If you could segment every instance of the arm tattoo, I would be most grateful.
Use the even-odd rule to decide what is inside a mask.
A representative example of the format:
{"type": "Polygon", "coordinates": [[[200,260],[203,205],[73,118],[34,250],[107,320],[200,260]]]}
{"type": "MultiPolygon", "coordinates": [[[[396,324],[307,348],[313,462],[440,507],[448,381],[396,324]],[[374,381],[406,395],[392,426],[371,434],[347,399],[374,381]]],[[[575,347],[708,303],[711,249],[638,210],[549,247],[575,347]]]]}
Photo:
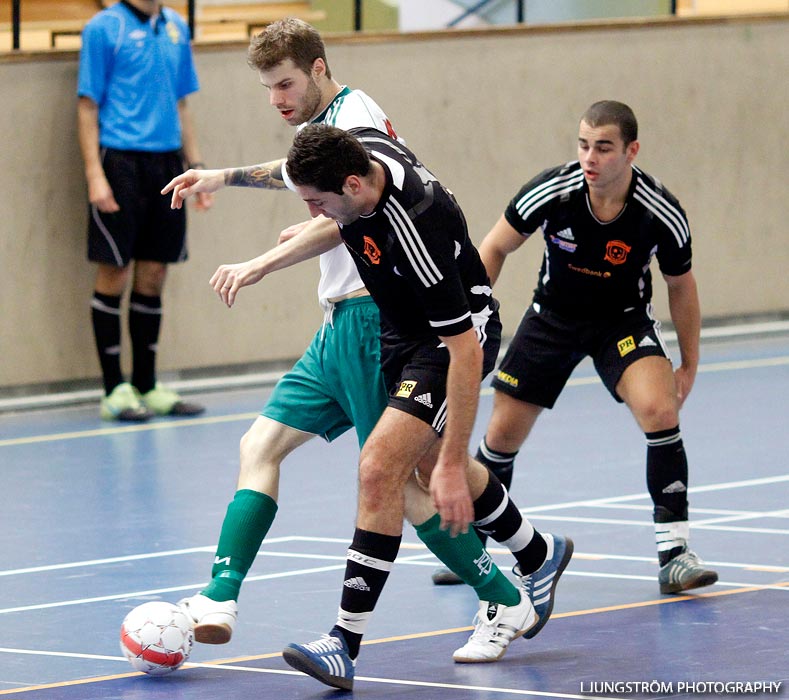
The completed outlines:
{"type": "Polygon", "coordinates": [[[251,187],[270,189],[286,189],[282,176],[282,166],[284,159],[269,162],[241,168],[230,168],[224,170],[224,181],[226,186],[251,187]]]}

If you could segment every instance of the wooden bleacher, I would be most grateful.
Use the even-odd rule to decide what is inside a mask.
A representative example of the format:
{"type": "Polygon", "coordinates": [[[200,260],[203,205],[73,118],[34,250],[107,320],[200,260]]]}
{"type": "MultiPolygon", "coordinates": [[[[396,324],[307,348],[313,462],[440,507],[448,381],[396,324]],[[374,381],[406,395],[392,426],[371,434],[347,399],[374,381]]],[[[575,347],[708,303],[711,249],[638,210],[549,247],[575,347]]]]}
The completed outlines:
{"type": "MultiPolygon", "coordinates": [[[[195,25],[195,43],[245,40],[257,30],[278,19],[293,15],[311,23],[325,18],[325,12],[313,10],[310,2],[273,2],[212,4],[207,0],[196,0],[195,25]]],[[[80,33],[86,22],[103,7],[113,4],[113,0],[21,0],[20,48],[26,50],[39,50],[53,48],[75,49],[80,47],[80,33]]],[[[11,0],[0,0],[0,51],[12,50],[11,0]]],[[[165,4],[175,9],[186,18],[188,6],[186,0],[174,0],[165,4]]]]}
{"type": "Polygon", "coordinates": [[[768,12],[789,12],[789,0],[748,0],[744,2],[740,0],[677,0],[677,15],[683,17],[748,14],[768,12]]]}

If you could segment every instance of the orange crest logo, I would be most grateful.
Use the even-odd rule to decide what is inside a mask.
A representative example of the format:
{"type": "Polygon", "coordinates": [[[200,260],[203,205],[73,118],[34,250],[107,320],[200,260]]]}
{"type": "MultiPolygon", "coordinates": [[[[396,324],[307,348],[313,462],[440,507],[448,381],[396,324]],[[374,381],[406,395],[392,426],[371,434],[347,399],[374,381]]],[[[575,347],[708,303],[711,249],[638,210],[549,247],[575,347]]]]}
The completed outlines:
{"type": "Polygon", "coordinates": [[[604,257],[604,260],[614,265],[618,265],[625,262],[628,254],[631,250],[631,246],[626,245],[623,241],[615,240],[613,241],[609,241],[606,245],[606,253],[604,257]]]}
{"type": "Polygon", "coordinates": [[[377,265],[380,263],[381,251],[373,240],[367,236],[363,236],[364,248],[363,250],[364,254],[370,261],[373,265],[377,265]]]}

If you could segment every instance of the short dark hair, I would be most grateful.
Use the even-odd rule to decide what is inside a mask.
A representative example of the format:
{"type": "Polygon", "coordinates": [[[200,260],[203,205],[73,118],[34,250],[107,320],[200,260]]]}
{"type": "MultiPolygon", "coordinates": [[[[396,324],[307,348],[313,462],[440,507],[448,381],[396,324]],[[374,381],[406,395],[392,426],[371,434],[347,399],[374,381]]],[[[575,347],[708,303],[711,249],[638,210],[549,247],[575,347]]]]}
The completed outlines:
{"type": "Polygon", "coordinates": [[[295,185],[312,187],[319,191],[342,194],[346,178],[351,175],[367,176],[371,169],[370,157],[360,142],[352,135],[341,129],[323,124],[310,124],[298,132],[287,155],[287,171],[290,178],[295,185]]]}
{"type": "Polygon", "coordinates": [[[331,72],[328,65],[323,40],[316,29],[302,20],[295,18],[286,18],[270,24],[251,40],[247,56],[248,65],[260,71],[267,71],[287,59],[292,59],[295,65],[305,73],[309,74],[316,59],[321,57],[326,65],[326,76],[331,79],[331,72]]]}
{"type": "Polygon", "coordinates": [[[638,124],[633,110],[626,104],[611,100],[606,100],[593,103],[580,118],[593,128],[611,124],[618,126],[623,139],[626,146],[638,139],[638,124]]]}

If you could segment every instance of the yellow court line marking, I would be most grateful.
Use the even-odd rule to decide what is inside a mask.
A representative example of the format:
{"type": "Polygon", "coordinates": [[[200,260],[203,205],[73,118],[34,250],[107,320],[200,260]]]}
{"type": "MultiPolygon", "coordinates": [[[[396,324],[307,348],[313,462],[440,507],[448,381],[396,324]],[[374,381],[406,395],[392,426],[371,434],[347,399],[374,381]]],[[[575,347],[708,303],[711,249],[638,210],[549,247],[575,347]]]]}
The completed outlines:
{"type": "MultiPolygon", "coordinates": [[[[147,423],[142,425],[117,427],[14,438],[0,440],[0,447],[14,446],[82,438],[99,437],[109,435],[172,429],[197,425],[207,425],[254,419],[259,415],[259,412],[232,414],[223,416],[196,418],[190,419],[186,418],[159,423],[147,423]]],[[[777,356],[779,357],[701,364],[697,370],[701,373],[789,365],[789,356],[777,356]]],[[[599,377],[593,376],[572,379],[568,380],[568,386],[578,386],[600,383],[599,377]]],[[[480,394],[485,396],[493,394],[493,388],[482,388],[480,394]]]]}
{"type": "Polygon", "coordinates": [[[110,435],[163,430],[200,425],[207,425],[256,419],[260,414],[256,413],[243,413],[212,417],[196,418],[190,419],[186,418],[159,423],[148,423],[141,425],[97,429],[5,439],[0,441],[0,447],[34,444],[59,440],[67,440],[83,438],[100,437],[110,435]]]}
{"type": "MultiPolygon", "coordinates": [[[[673,604],[701,599],[764,591],[764,586],[749,586],[736,589],[684,595],[625,604],[552,614],[551,619],[558,619],[649,607],[657,605],[673,604]]],[[[125,673],[35,686],[11,690],[0,690],[0,696],[46,689],[98,682],[142,675],[138,672],[125,673]]],[[[363,646],[440,636],[471,631],[473,626],[466,626],[426,632],[395,636],[362,642],[363,646]]],[[[281,657],[281,652],[273,652],[267,654],[236,657],[194,664],[185,663],[183,669],[201,667],[218,667],[245,662],[281,657]]],[[[782,588],[789,587],[789,582],[780,582],[772,585],[782,588]]]]}

